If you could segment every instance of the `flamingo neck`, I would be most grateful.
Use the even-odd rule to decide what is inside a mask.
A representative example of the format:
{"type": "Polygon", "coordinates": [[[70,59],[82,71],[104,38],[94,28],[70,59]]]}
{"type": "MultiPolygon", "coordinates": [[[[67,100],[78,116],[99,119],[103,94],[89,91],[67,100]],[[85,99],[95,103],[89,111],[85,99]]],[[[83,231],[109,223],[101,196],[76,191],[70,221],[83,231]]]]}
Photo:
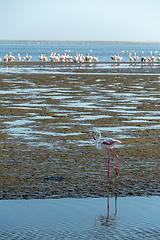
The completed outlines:
{"type": "Polygon", "coordinates": [[[102,133],[98,132],[99,135],[97,140],[96,141],[96,148],[100,150],[102,150],[101,146],[98,145],[99,142],[101,138],[101,134],[102,133]]]}

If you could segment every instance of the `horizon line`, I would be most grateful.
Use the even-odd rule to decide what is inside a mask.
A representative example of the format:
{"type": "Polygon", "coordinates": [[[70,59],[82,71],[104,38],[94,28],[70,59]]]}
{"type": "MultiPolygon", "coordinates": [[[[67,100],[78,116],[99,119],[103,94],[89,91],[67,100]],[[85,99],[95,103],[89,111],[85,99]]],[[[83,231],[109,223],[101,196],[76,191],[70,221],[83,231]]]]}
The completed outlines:
{"type": "Polygon", "coordinates": [[[160,44],[160,42],[154,41],[113,41],[107,40],[109,41],[105,40],[0,40],[0,42],[92,42],[107,43],[141,43],[150,44],[148,43],[160,44]]]}

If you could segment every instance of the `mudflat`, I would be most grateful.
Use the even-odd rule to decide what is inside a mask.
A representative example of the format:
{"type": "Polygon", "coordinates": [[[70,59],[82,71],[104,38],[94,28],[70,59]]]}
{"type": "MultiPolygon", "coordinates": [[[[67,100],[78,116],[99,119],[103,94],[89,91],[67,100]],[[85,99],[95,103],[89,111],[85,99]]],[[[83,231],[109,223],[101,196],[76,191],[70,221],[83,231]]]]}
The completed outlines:
{"type": "Polygon", "coordinates": [[[0,141],[0,182],[1,188],[0,195],[1,199],[59,198],[68,197],[94,197],[142,195],[160,195],[160,79],[159,75],[133,75],[95,74],[84,74],[81,70],[81,74],[16,74],[0,75],[1,116],[0,121],[1,128],[0,141]],[[95,130],[101,130],[103,140],[108,137],[118,139],[123,143],[113,149],[118,155],[118,174],[115,176],[115,157],[111,152],[110,177],[107,176],[107,151],[100,151],[96,149],[93,135],[95,130]]]}

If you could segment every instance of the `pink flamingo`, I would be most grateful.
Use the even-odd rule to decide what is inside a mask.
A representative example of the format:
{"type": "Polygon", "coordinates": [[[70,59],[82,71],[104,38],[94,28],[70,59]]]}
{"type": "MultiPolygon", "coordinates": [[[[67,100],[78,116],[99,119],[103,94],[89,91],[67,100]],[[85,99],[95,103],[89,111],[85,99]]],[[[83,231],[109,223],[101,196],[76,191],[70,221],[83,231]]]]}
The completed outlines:
{"type": "Polygon", "coordinates": [[[110,149],[113,152],[116,157],[116,175],[117,173],[117,166],[118,156],[112,149],[115,145],[121,143],[119,140],[111,139],[107,139],[107,140],[100,143],[100,146],[98,146],[98,144],[101,138],[101,133],[98,131],[97,130],[94,134],[93,138],[95,141],[96,140],[96,147],[97,149],[101,150],[108,149],[108,178],[109,176],[109,172],[110,156],[110,149]],[[98,139],[97,140],[96,139],[96,136],[99,135],[98,139]]]}

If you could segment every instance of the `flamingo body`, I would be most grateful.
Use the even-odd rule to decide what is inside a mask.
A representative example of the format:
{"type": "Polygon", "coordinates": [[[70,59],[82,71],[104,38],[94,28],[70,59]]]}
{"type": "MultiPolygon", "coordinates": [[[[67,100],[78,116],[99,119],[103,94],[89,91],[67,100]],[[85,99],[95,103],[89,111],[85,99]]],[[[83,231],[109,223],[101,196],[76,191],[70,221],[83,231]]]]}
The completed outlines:
{"type": "Polygon", "coordinates": [[[117,173],[117,166],[118,156],[112,149],[115,145],[121,143],[119,140],[113,139],[108,139],[100,143],[100,145],[98,145],[101,138],[101,133],[98,131],[96,131],[93,137],[94,141],[95,139],[96,141],[96,148],[100,150],[103,150],[108,149],[108,175],[109,177],[109,172],[110,156],[110,149],[113,152],[116,157],[116,175],[117,173]],[[97,140],[96,139],[96,137],[98,134],[99,136],[97,140]]]}
{"type": "Polygon", "coordinates": [[[101,147],[106,148],[110,148],[117,144],[118,143],[120,143],[120,141],[112,139],[108,139],[100,144],[103,146],[101,147]]]}

